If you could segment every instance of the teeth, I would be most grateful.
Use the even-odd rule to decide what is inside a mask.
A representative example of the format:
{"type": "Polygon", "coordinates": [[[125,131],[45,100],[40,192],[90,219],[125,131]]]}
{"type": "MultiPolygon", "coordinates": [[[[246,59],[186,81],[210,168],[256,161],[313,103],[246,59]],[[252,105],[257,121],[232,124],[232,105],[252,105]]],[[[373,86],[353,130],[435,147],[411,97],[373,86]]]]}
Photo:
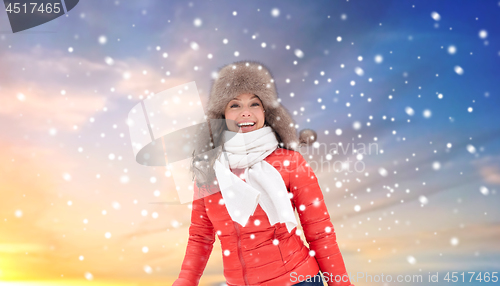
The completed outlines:
{"type": "Polygon", "coordinates": [[[247,123],[242,123],[238,124],[239,127],[246,126],[252,126],[256,123],[245,122],[247,123]]]}

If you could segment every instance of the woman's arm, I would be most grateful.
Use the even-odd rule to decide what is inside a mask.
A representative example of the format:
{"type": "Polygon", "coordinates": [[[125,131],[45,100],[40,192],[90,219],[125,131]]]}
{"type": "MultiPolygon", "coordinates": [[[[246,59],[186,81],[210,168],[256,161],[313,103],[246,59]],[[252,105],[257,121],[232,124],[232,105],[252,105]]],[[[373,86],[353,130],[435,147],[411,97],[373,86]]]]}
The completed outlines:
{"type": "Polygon", "coordinates": [[[323,199],[323,195],[318,183],[316,176],[301,154],[295,151],[294,156],[294,162],[290,164],[291,170],[289,174],[290,178],[290,190],[293,194],[293,201],[297,210],[305,236],[310,248],[318,263],[320,268],[328,282],[328,286],[346,286],[351,285],[348,274],[346,270],[342,256],[337,243],[335,231],[330,219],[328,211],[323,199]],[[337,277],[338,282],[332,281],[337,277]]]}
{"type": "MultiPolygon", "coordinates": [[[[211,253],[215,239],[215,234],[213,226],[207,215],[203,197],[194,201],[192,205],[191,223],[189,230],[189,237],[186,252],[178,279],[174,282],[173,286],[197,286],[205,268],[211,253]]],[[[198,190],[195,182],[194,187],[194,191],[197,195],[198,190]]]]}

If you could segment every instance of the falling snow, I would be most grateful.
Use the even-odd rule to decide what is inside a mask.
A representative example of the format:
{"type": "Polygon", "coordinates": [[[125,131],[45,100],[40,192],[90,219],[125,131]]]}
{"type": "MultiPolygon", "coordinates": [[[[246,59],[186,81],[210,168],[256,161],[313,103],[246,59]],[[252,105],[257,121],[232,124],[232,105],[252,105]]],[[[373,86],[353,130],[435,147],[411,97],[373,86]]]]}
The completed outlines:
{"type": "Polygon", "coordinates": [[[457,66],[456,67],[455,65],[454,70],[458,75],[462,75],[464,72],[465,71],[461,68],[463,67],[457,66]]]}
{"type": "Polygon", "coordinates": [[[434,12],[431,13],[431,17],[436,21],[440,21],[441,17],[439,13],[434,11],[434,12]]]}
{"type": "MultiPolygon", "coordinates": [[[[161,34],[147,23],[165,9],[139,8],[140,22],[131,17],[122,32],[111,27],[86,37],[84,33],[70,34],[69,40],[24,44],[8,35],[0,35],[1,46],[12,54],[5,63],[12,79],[0,87],[6,99],[2,114],[12,124],[9,151],[4,154],[6,170],[21,170],[9,184],[15,204],[6,206],[5,226],[30,227],[29,221],[40,214],[38,224],[54,225],[59,240],[47,247],[55,255],[72,236],[79,236],[81,245],[69,259],[80,265],[77,274],[89,281],[100,279],[101,270],[92,266],[97,256],[110,265],[123,261],[134,261],[132,269],[141,275],[172,274],[150,259],[164,252],[178,256],[185,251],[192,204],[180,204],[176,198],[175,173],[161,166],[139,166],[133,153],[130,131],[141,122],[126,119],[130,107],[184,81],[196,81],[199,94],[206,99],[209,95],[209,83],[218,77],[217,68],[224,62],[257,58],[272,68],[281,103],[290,110],[297,131],[308,128],[318,132],[317,140],[305,154],[306,145],[300,150],[315,172],[334,226],[318,229],[327,233],[339,232],[339,243],[348,260],[363,260],[367,263],[399,263],[412,270],[424,272],[426,262],[447,263],[453,255],[478,264],[484,256],[480,246],[483,223],[499,215],[491,205],[498,194],[498,170],[494,130],[497,113],[491,111],[498,103],[498,89],[490,72],[500,56],[495,34],[496,20],[487,20],[487,10],[497,11],[500,4],[482,8],[465,18],[450,10],[436,11],[424,3],[411,3],[408,7],[370,24],[355,7],[357,1],[346,1],[347,8],[308,18],[309,9],[291,9],[286,3],[249,9],[233,8],[217,19],[203,11],[200,3],[184,3],[182,14],[161,14],[161,34]],[[158,244],[153,236],[127,235],[149,231],[161,230],[158,244]],[[369,34],[360,30],[361,24],[371,25],[369,34]],[[281,28],[284,24],[288,29],[300,25],[292,34],[281,28]],[[40,200],[40,208],[33,208],[28,202],[40,200]],[[74,234],[64,228],[68,224],[76,225],[74,234]],[[388,21],[384,19],[408,19],[411,23],[388,21]],[[395,237],[413,237],[400,244],[395,237]],[[37,58],[22,53],[24,49],[33,51],[37,58]],[[320,35],[321,41],[311,41],[310,35],[320,35]],[[327,169],[329,162],[342,172],[327,169]],[[40,71],[35,68],[40,63],[48,64],[40,71]],[[384,261],[379,260],[377,253],[384,253],[384,261]],[[99,247],[85,245],[87,239],[99,247]],[[312,31],[310,23],[317,25],[317,31],[312,31]],[[464,31],[462,24],[473,29],[464,31]],[[49,153],[52,159],[43,159],[49,153]]],[[[99,15],[95,9],[74,15],[81,25],[90,25],[99,15]]],[[[308,213],[318,203],[297,204],[298,213],[308,213]]],[[[268,226],[268,221],[251,218],[248,228],[268,226]]],[[[281,248],[286,241],[271,237],[265,242],[281,248]]],[[[237,253],[224,248],[222,256],[238,259],[237,253]]],[[[256,231],[245,238],[256,243],[262,239],[256,231]]],[[[153,120],[161,116],[152,112],[147,127],[157,128],[153,120]]],[[[122,11],[129,4],[124,1],[111,1],[122,11]]],[[[211,207],[224,208],[224,199],[217,199],[211,207]]],[[[295,160],[283,161],[283,167],[294,167],[295,160]]],[[[309,256],[321,257],[319,250],[310,250],[309,256]]],[[[218,236],[227,235],[226,230],[214,230],[218,236]]],[[[293,235],[301,236],[304,232],[298,228],[293,235]]],[[[149,137],[146,127],[142,134],[149,137]]]]}

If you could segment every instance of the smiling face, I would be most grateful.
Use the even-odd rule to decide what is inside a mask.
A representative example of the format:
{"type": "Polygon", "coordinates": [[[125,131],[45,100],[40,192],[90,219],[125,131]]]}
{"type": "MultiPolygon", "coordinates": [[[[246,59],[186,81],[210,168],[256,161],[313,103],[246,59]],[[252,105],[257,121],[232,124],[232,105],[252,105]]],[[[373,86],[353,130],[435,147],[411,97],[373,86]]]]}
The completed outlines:
{"type": "Polygon", "coordinates": [[[225,117],[227,126],[229,131],[244,133],[256,130],[261,128],[264,126],[265,118],[263,105],[260,99],[255,94],[240,94],[228,103],[225,109],[225,117]]]}

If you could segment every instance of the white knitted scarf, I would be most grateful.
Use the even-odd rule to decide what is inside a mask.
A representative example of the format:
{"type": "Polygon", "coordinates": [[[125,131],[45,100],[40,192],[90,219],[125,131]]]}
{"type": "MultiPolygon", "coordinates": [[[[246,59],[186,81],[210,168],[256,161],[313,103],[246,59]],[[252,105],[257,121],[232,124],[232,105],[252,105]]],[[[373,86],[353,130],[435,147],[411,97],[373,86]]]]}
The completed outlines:
{"type": "Polygon", "coordinates": [[[297,222],[285,184],[279,172],[271,165],[263,160],[277,148],[278,142],[271,127],[267,126],[257,130],[245,133],[240,133],[225,131],[224,137],[227,138],[223,146],[225,150],[215,162],[214,168],[224,202],[231,218],[242,226],[246,225],[250,217],[254,212],[258,203],[265,212],[271,225],[278,223],[285,223],[289,232],[297,226],[297,222]],[[244,175],[245,182],[230,171],[229,167],[233,169],[238,168],[245,168],[244,175]]]}

